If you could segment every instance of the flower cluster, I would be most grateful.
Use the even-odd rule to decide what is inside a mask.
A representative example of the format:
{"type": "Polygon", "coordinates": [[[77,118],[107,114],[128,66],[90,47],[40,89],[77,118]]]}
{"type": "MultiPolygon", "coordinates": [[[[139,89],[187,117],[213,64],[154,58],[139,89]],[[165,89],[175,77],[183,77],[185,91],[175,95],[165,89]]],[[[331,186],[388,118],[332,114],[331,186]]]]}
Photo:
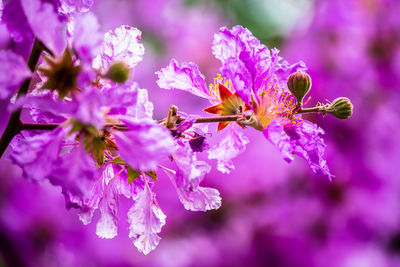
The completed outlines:
{"type": "Polygon", "coordinates": [[[130,26],[121,26],[102,35],[96,17],[88,11],[92,1],[68,1],[16,0],[5,3],[2,18],[16,45],[11,49],[0,51],[2,74],[0,78],[0,98],[12,100],[8,108],[13,112],[0,142],[1,155],[13,138],[10,160],[22,168],[25,177],[37,183],[49,182],[60,187],[68,208],[79,209],[79,219],[85,224],[90,223],[96,209],[102,213],[95,232],[102,238],[114,238],[117,234],[119,199],[122,195],[134,201],[128,213],[129,234],[138,250],[146,254],[155,248],[160,240],[159,234],[166,220],[166,216],[158,205],[153,188],[158,180],[159,170],[167,175],[176,190],[179,199],[187,210],[202,211],[217,209],[222,205],[218,190],[200,185],[211,166],[206,162],[198,159],[198,154],[207,151],[209,159],[218,159],[218,170],[228,173],[234,168],[232,159],[244,151],[249,139],[229,122],[234,122],[242,128],[251,126],[258,130],[280,150],[285,160],[291,162],[295,153],[304,158],[315,173],[333,177],[323,157],[325,145],[320,135],[324,132],[318,126],[301,118],[299,114],[309,112],[331,113],[341,118],[351,116],[352,104],[341,98],[332,103],[304,109],[302,100],[312,83],[303,81],[305,67],[303,62],[291,65],[279,57],[276,49],[270,50],[259,42],[247,29],[237,26],[231,30],[223,28],[215,35],[213,53],[222,62],[221,73],[210,86],[206,85],[204,77],[193,63],[179,65],[175,60],[158,72],[160,88],[185,90],[209,100],[212,105],[204,111],[220,116],[207,118],[186,114],[171,105],[167,118],[159,121],[152,119],[153,104],[148,100],[147,90],[140,88],[133,78],[136,66],[142,59],[145,47],[140,43],[141,31],[130,26]],[[229,128],[227,135],[220,143],[210,148],[206,138],[208,130],[207,123],[218,122],[218,131],[229,128]],[[22,122],[20,116],[23,109],[29,110],[33,123],[22,122]],[[306,87],[301,97],[295,93],[301,86],[306,87]]]}
{"type": "MultiPolygon", "coordinates": [[[[311,85],[310,77],[303,72],[306,68],[303,62],[291,64],[279,57],[277,48],[270,50],[252,35],[250,31],[240,26],[236,26],[231,29],[223,28],[214,36],[214,41],[212,50],[215,57],[221,61],[220,73],[208,87],[205,80],[195,63],[184,63],[180,65],[173,59],[167,67],[157,73],[159,78],[158,85],[165,89],[178,89],[186,91],[209,100],[212,105],[204,111],[224,116],[235,115],[242,116],[236,123],[243,128],[250,125],[261,131],[266,138],[280,150],[284,159],[288,162],[293,161],[293,154],[299,155],[305,159],[315,173],[333,177],[328,168],[323,155],[326,146],[320,135],[324,133],[322,129],[313,123],[304,120],[298,114],[310,111],[328,113],[335,115],[344,108],[348,111],[345,118],[350,117],[352,110],[352,104],[348,102],[338,110],[333,111],[334,104],[320,105],[311,110],[303,108],[303,99],[310,89],[311,85]]],[[[229,172],[234,168],[232,159],[245,150],[245,146],[249,141],[241,132],[232,125],[224,140],[209,150],[209,159],[218,159],[218,169],[223,172],[229,172]]],[[[228,126],[229,122],[219,122],[218,132],[228,126]]]]}

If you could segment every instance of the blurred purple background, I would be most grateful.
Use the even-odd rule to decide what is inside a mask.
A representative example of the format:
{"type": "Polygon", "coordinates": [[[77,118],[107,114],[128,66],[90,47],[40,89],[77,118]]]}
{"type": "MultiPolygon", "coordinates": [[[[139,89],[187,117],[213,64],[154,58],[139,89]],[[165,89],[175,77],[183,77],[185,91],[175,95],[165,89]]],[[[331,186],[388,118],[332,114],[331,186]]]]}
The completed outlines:
{"type": "MultiPolygon", "coordinates": [[[[331,182],[325,177],[315,176],[300,157],[290,164],[284,162],[275,148],[258,132],[248,128],[246,134],[250,140],[247,151],[234,160],[236,168],[230,175],[221,174],[214,168],[204,181],[221,191],[223,203],[219,210],[205,213],[186,211],[180,203],[172,186],[165,176],[160,176],[160,183],[155,187],[159,204],[167,216],[167,223],[161,234],[162,239],[158,248],[147,256],[140,254],[127,237],[128,225],[122,216],[119,226],[119,235],[111,240],[99,239],[95,233],[95,223],[83,227],[75,211],[66,209],[63,197],[59,189],[48,185],[37,185],[24,180],[19,169],[6,160],[0,160],[0,267],[11,261],[16,265],[43,266],[280,266],[362,267],[400,266],[400,1],[396,0],[217,0],[213,1],[189,0],[96,0],[92,10],[98,17],[104,32],[123,24],[135,26],[143,32],[143,40],[146,50],[144,61],[139,64],[134,75],[140,86],[149,90],[149,96],[155,107],[155,118],[164,118],[171,103],[177,105],[182,111],[197,113],[208,105],[207,101],[183,92],[164,91],[157,87],[154,72],[167,64],[171,58],[195,62],[210,81],[217,73],[218,63],[211,53],[213,34],[222,26],[242,25],[248,28],[267,46],[280,48],[282,56],[290,62],[302,60],[307,64],[313,83],[309,105],[343,96],[351,98],[354,105],[354,114],[349,120],[341,121],[328,116],[308,115],[307,119],[318,123],[325,131],[328,164],[336,178],[331,182]]],[[[120,214],[125,214],[129,207],[129,200],[123,201],[120,214]]],[[[4,114],[0,119],[2,132],[7,118],[4,114]]],[[[5,110],[6,104],[0,102],[0,109],[5,110]]]]}

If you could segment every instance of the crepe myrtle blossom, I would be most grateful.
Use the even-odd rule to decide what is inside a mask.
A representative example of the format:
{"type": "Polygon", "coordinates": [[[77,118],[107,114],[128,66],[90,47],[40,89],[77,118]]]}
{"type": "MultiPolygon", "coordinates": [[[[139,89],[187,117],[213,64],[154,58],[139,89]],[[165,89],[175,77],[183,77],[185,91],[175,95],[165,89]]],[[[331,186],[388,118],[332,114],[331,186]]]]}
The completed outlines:
{"type": "MultiPolygon", "coordinates": [[[[158,234],[165,223],[165,216],[158,205],[152,189],[159,164],[175,152],[179,140],[185,137],[186,149],[200,151],[206,147],[198,132],[184,128],[188,121],[178,123],[176,129],[165,127],[152,119],[153,105],[148,101],[147,90],[140,88],[132,79],[133,68],[142,60],[144,48],[140,41],[141,31],[129,26],[122,26],[105,34],[103,40],[95,16],[89,13],[65,20],[59,19],[54,7],[40,1],[27,2],[17,1],[29,19],[30,10],[45,12],[54,22],[53,28],[40,27],[38,17],[26,21],[30,32],[36,39],[27,65],[23,57],[10,51],[1,51],[2,66],[12,71],[11,75],[0,77],[3,85],[1,97],[8,98],[17,93],[17,100],[9,106],[13,114],[1,140],[2,153],[14,136],[19,135],[13,140],[10,159],[22,168],[25,177],[37,183],[47,180],[52,184],[60,187],[68,208],[78,209],[80,218],[84,224],[89,224],[95,211],[99,208],[101,215],[96,231],[99,237],[112,238],[117,235],[118,209],[119,196],[123,195],[134,202],[128,214],[129,234],[138,250],[146,254],[156,247],[160,239],[158,234]],[[30,109],[34,124],[23,123],[19,118],[22,108],[30,109]],[[180,134],[173,137],[172,130],[180,134]]],[[[220,207],[219,193],[214,189],[203,189],[199,184],[205,173],[197,176],[186,172],[178,177],[184,179],[197,179],[191,189],[203,193],[198,196],[194,194],[184,203],[196,203],[191,210],[206,210],[220,207]]],[[[178,194],[184,190],[177,184],[178,194]]],[[[10,17],[8,23],[14,24],[10,17]]]]}
{"type": "MultiPolygon", "coordinates": [[[[323,157],[325,145],[320,135],[324,133],[318,126],[301,118],[301,113],[314,112],[329,113],[339,118],[339,114],[346,108],[345,115],[340,118],[348,118],[353,110],[348,98],[340,109],[336,102],[324,105],[320,104],[313,108],[304,108],[303,99],[311,87],[311,78],[304,72],[306,68],[303,62],[291,64],[279,57],[279,51],[275,48],[270,50],[264,45],[248,30],[240,26],[236,26],[231,29],[222,28],[215,34],[212,50],[215,57],[221,61],[220,73],[209,86],[206,85],[205,78],[194,63],[179,63],[173,59],[168,66],[157,72],[159,87],[170,90],[175,89],[183,90],[207,99],[211,102],[212,106],[204,110],[209,113],[225,116],[237,115],[241,118],[235,122],[243,128],[251,126],[261,131],[268,140],[280,150],[284,159],[288,162],[293,161],[293,154],[299,155],[305,159],[315,173],[326,175],[330,180],[333,176],[330,172],[323,157]]],[[[223,172],[228,172],[234,168],[231,160],[240,153],[244,151],[248,140],[241,132],[231,126],[226,138],[209,150],[209,158],[218,159],[218,169],[223,172]]],[[[229,122],[225,121],[218,124],[218,132],[228,126],[229,122]]]]}
{"type": "MultiPolygon", "coordinates": [[[[0,98],[11,99],[9,108],[12,113],[0,141],[0,157],[11,143],[12,150],[9,156],[12,162],[21,167],[26,178],[37,183],[48,182],[61,188],[67,207],[77,209],[84,225],[90,223],[96,210],[102,213],[96,227],[96,234],[103,239],[117,236],[119,201],[121,195],[134,201],[127,215],[129,226],[129,236],[139,251],[146,254],[155,248],[160,240],[159,234],[166,221],[166,216],[157,203],[153,188],[158,180],[158,171],[162,170],[170,179],[185,209],[195,211],[205,211],[221,207],[221,200],[218,190],[200,185],[210,168],[208,163],[198,159],[198,154],[208,151],[209,158],[217,158],[220,171],[229,172],[234,168],[232,158],[243,152],[249,140],[229,122],[234,122],[243,128],[251,126],[262,131],[266,137],[280,149],[287,160],[292,160],[292,153],[304,156],[315,172],[331,176],[322,157],[325,146],[319,135],[323,131],[312,123],[303,121],[297,114],[308,112],[330,113],[342,119],[351,115],[352,107],[347,98],[340,98],[328,104],[306,109],[287,92],[279,91],[289,74],[302,68],[302,64],[290,65],[279,58],[275,49],[271,52],[246,30],[238,26],[231,31],[223,29],[215,36],[214,53],[222,62],[221,74],[209,88],[205,85],[204,78],[193,63],[180,66],[174,61],[159,73],[159,85],[168,89],[176,88],[186,90],[210,100],[212,106],[205,111],[221,116],[204,118],[179,112],[177,107],[172,105],[165,120],[153,121],[153,105],[148,99],[147,90],[141,88],[133,79],[133,72],[143,57],[144,48],[140,41],[141,31],[125,25],[102,35],[95,16],[89,12],[77,14],[86,11],[91,2],[73,1],[76,6],[69,6],[70,1],[17,0],[6,3],[3,17],[11,34],[29,43],[29,37],[34,40],[28,60],[14,51],[0,51],[2,69],[11,74],[0,76],[0,98]],[[230,132],[219,145],[209,148],[207,137],[207,123],[218,122],[218,132],[229,126],[230,132]],[[24,123],[20,117],[22,109],[29,109],[33,123],[24,123]],[[11,9],[21,12],[23,18],[10,16],[11,9]]],[[[294,81],[288,83],[290,91],[297,97],[300,86],[310,86],[304,73],[295,73],[294,81]]]]}

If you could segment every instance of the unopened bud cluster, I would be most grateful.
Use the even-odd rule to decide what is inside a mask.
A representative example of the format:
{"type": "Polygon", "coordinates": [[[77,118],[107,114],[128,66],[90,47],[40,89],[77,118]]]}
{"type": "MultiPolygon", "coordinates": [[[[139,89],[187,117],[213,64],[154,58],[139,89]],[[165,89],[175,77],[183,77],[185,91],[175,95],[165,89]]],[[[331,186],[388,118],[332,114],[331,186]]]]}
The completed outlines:
{"type": "Polygon", "coordinates": [[[348,119],[352,114],[353,110],[353,106],[349,98],[343,97],[339,97],[334,100],[331,104],[329,104],[325,110],[326,112],[332,115],[336,118],[341,119],[348,119]]]}
{"type": "Polygon", "coordinates": [[[321,112],[325,115],[328,113],[339,119],[348,119],[352,114],[353,110],[353,106],[349,98],[343,97],[336,98],[332,103],[324,105],[318,104],[316,110],[310,109],[303,109],[303,100],[306,94],[310,91],[312,83],[311,78],[306,72],[298,71],[292,74],[288,77],[287,84],[289,90],[296,99],[297,103],[298,113],[315,112],[321,112]]]}

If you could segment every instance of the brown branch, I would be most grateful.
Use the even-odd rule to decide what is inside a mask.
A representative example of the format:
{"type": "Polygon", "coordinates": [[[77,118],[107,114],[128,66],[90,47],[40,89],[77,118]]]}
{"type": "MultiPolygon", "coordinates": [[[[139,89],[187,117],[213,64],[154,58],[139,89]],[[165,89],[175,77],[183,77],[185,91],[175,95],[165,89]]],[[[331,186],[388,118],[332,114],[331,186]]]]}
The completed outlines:
{"type": "MultiPolygon", "coordinates": [[[[22,109],[18,109],[11,114],[8,122],[6,128],[3,133],[0,140],[0,159],[10,143],[15,136],[20,133],[23,128],[23,124],[20,120],[20,117],[22,109]]],[[[30,70],[33,72],[44,48],[44,45],[38,40],[36,38],[30,55],[27,64],[30,70]]],[[[19,89],[17,94],[17,98],[23,95],[27,94],[31,80],[33,78],[27,78],[22,84],[19,89]]]]}
{"type": "MultiPolygon", "coordinates": [[[[236,121],[241,119],[244,118],[244,116],[242,115],[232,115],[230,116],[206,117],[201,117],[196,119],[195,123],[210,123],[217,122],[232,121],[236,121]]],[[[21,130],[53,130],[59,126],[60,124],[54,124],[38,123],[23,123],[21,126],[21,130]]],[[[104,128],[111,128],[122,131],[127,130],[126,126],[122,124],[106,124],[104,128]]],[[[245,116],[245,119],[250,119],[250,115],[245,116]]],[[[163,120],[159,120],[158,123],[161,123],[165,121],[165,119],[163,120]]]]}

